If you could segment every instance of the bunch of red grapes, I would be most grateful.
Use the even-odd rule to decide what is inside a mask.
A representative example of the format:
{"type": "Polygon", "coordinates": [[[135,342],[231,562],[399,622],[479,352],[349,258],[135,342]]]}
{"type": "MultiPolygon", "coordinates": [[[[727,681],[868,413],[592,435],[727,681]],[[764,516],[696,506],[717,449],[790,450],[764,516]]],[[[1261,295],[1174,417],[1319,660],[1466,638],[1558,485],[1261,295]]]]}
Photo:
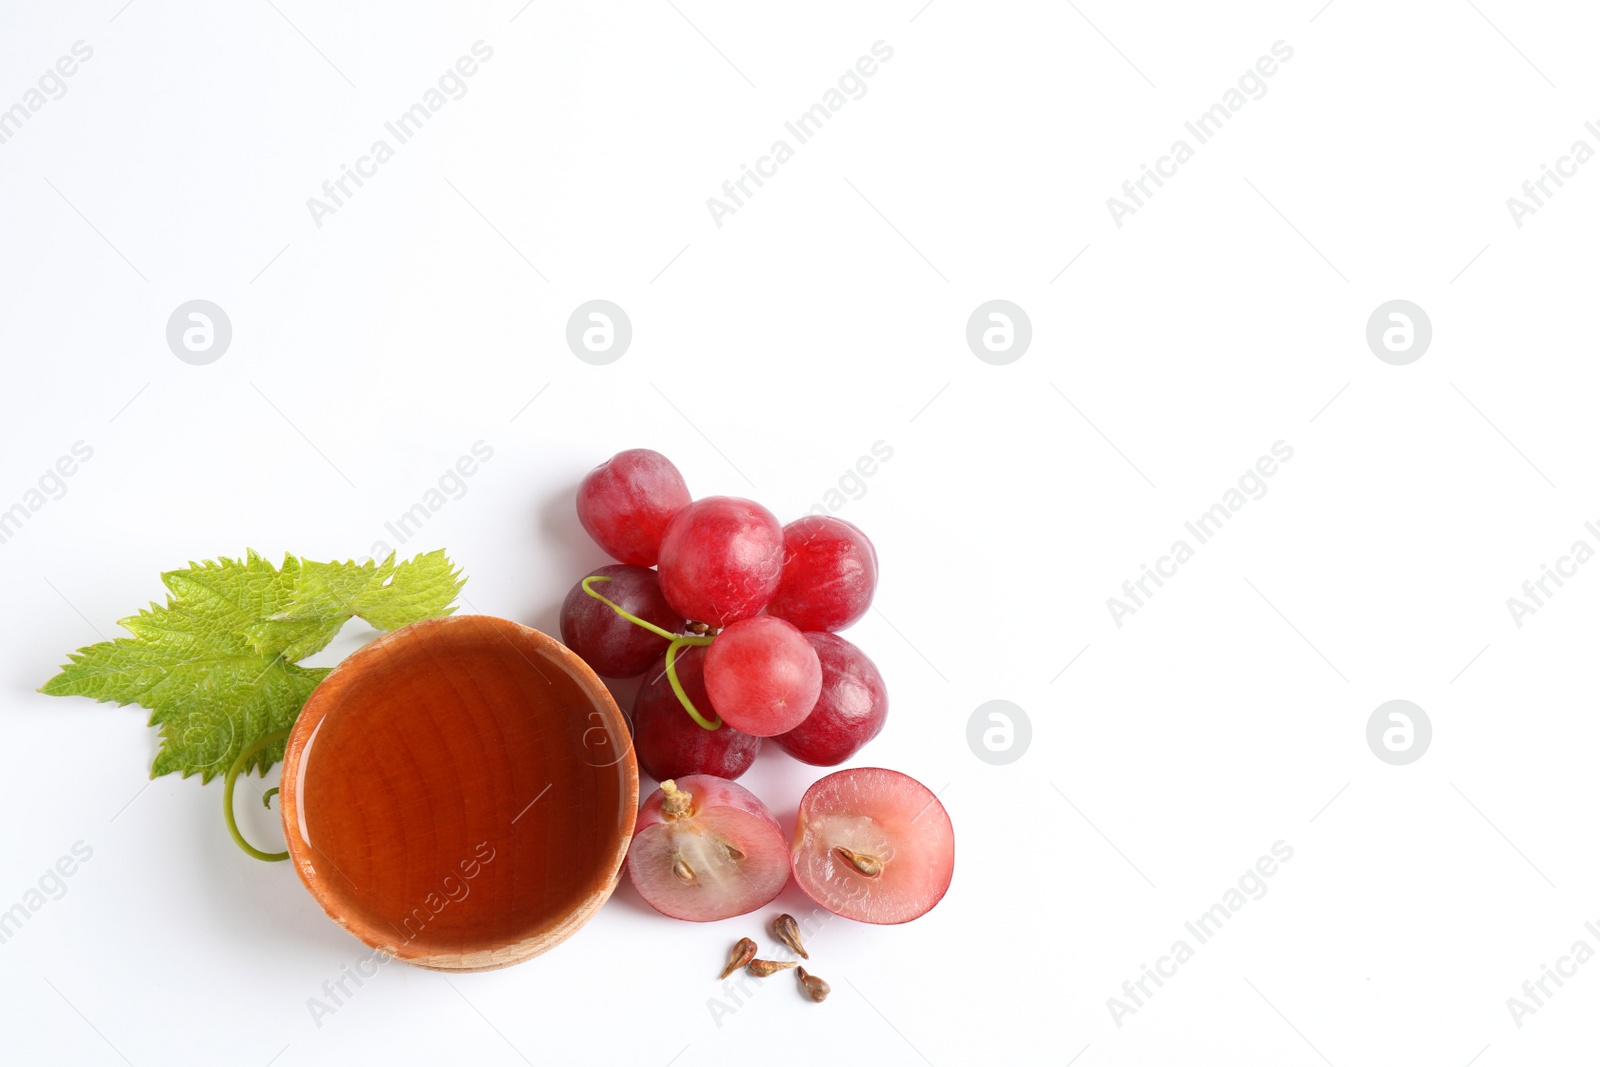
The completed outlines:
{"type": "Polygon", "coordinates": [[[563,641],[601,676],[623,678],[649,673],[633,708],[634,747],[641,769],[659,781],[700,773],[735,780],[753,764],[765,737],[802,762],[829,767],[845,761],[879,733],[888,712],[887,692],[879,670],[861,650],[837,634],[865,615],[877,586],[878,562],[873,545],[857,527],[837,518],[812,515],[783,526],[768,509],[752,501],[720,495],[693,501],[677,467],[657,452],[637,448],[619,454],[584,477],[576,496],[579,521],[601,548],[620,562],[591,572],[610,581],[589,586],[629,613],[675,635],[708,627],[715,640],[683,648],[675,658],[675,672],[692,705],[708,720],[720,716],[722,727],[707,731],[687,712],[666,676],[667,639],[626,619],[577,584],[565,599],[560,622],[563,641]]]}
{"type": "Polygon", "coordinates": [[[703,921],[743,914],[774,900],[792,874],[809,895],[837,914],[877,923],[904,922],[926,912],[944,895],[953,872],[953,834],[947,814],[929,789],[898,771],[859,767],[826,776],[806,791],[791,844],[764,803],[733,780],[749,770],[766,738],[803,763],[833,767],[852,756],[880,732],[887,716],[887,690],[879,670],[859,648],[837,634],[867,613],[876,587],[879,566],[873,545],[856,526],[834,517],[809,515],[784,526],[758,502],[720,495],[693,500],[679,470],[657,451],[634,449],[619,453],[586,475],[577,492],[577,512],[583,528],[618,563],[598,568],[572,588],[561,607],[562,640],[598,674],[611,678],[646,676],[632,711],[633,743],[640,769],[663,784],[642,806],[628,859],[631,879],[647,902],[667,915],[703,921]]]}

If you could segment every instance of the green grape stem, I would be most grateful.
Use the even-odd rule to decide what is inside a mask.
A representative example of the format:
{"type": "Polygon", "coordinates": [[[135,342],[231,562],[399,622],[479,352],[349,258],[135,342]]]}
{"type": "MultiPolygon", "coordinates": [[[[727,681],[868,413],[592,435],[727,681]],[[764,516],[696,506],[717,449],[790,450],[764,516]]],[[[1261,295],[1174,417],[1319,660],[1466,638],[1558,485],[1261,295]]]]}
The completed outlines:
{"type": "Polygon", "coordinates": [[[675,660],[678,652],[681,648],[689,646],[708,646],[713,640],[711,636],[701,637],[685,636],[676,638],[669,644],[666,654],[666,671],[669,682],[679,701],[690,716],[701,728],[708,730],[715,730],[724,725],[719,715],[709,722],[697,709],[685,691],[676,673],[675,660]]]}
{"type": "Polygon", "coordinates": [[[586,594],[604,603],[622,618],[668,640],[669,644],[666,651],[666,674],[674,693],[685,710],[698,726],[707,730],[716,730],[723,725],[720,715],[708,720],[695,706],[679,680],[675,665],[677,655],[680,649],[690,646],[704,647],[713,643],[714,635],[702,636],[675,635],[627,611],[591,587],[592,582],[610,582],[612,578],[604,576],[588,576],[580,584],[586,594]]]}

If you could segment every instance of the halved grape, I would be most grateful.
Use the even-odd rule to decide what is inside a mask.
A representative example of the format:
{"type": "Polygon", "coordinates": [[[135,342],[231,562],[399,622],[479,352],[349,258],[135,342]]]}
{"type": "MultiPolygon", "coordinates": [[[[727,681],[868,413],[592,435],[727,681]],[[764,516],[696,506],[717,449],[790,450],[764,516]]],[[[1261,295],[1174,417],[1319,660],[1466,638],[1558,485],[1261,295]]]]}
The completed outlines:
{"type": "Polygon", "coordinates": [[[779,586],[767,605],[767,612],[792,622],[803,631],[837,631],[852,625],[868,611],[876,587],[878,571],[876,551],[870,541],[854,524],[829,516],[808,515],[785,526],[783,532],[785,557],[779,586]]]}
{"type": "Polygon", "coordinates": [[[666,782],[642,805],[628,853],[628,874],[639,894],[657,911],[672,917],[694,921],[711,921],[745,914],[772,902],[786,885],[790,872],[788,852],[780,827],[766,806],[750,792],[735,783],[709,775],[694,775],[666,782]]]}
{"type": "Polygon", "coordinates": [[[813,765],[832,766],[846,761],[881,731],[887,715],[888,697],[884,680],[872,661],[852,643],[831,633],[805,633],[805,637],[817,652],[822,670],[821,692],[812,711],[798,726],[771,739],[794,758],[813,765]]]}
{"type": "Polygon", "coordinates": [[[621,452],[592,470],[580,483],[575,504],[582,528],[612,557],[626,563],[647,567],[657,563],[662,537],[669,521],[692,500],[681,473],[666,457],[650,449],[632,449],[621,452]]]}
{"type": "Polygon", "coordinates": [[[797,727],[814,708],[823,682],[819,656],[804,634],[784,620],[769,616],[756,616],[729,624],[708,648],[705,665],[705,683],[713,706],[725,722],[747,733],[768,737],[797,727]]]}
{"type": "MultiPolygon", "coordinates": [[[[715,730],[705,730],[690,717],[670,685],[663,657],[658,658],[637,695],[633,710],[633,743],[640,770],[658,781],[705,773],[729,780],[738,778],[752,765],[762,745],[761,738],[745,733],[726,723],[715,730]]],[[[704,717],[712,718],[715,712],[704,683],[705,646],[682,647],[675,659],[675,672],[687,695],[704,717]]]]}
{"type": "Polygon", "coordinates": [[[925,914],[942,899],[953,877],[954,833],[947,813],[931,790],[899,771],[868,767],[837,771],[813,783],[801,799],[792,848],[792,862],[796,882],[819,905],[840,916],[874,924],[900,924],[925,914]]]}
{"type": "Polygon", "coordinates": [[[667,526],[660,545],[659,568],[663,594],[685,619],[720,628],[759,612],[778,586],[783,564],[783,529],[770,511],[753,501],[715,495],[695,501],[680,510],[667,526]]]}
{"type": "MultiPolygon", "coordinates": [[[[646,671],[664,654],[668,641],[622,617],[604,603],[586,594],[580,580],[568,593],[561,608],[560,623],[562,641],[600,675],[615,678],[634,677],[646,671]]],[[[607,582],[592,583],[595,590],[626,610],[672,633],[680,632],[684,620],[670,607],[660,590],[655,571],[626,563],[597,567],[590,575],[612,579],[607,582]]]]}

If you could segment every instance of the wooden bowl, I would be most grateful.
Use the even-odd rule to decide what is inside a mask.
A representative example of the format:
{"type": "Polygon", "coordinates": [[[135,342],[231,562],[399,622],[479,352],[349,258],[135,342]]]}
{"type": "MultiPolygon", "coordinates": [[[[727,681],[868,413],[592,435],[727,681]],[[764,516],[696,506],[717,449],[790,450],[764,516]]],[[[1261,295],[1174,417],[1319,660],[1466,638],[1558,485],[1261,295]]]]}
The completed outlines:
{"type": "Polygon", "coordinates": [[[458,615],[416,623],[385,635],[345,659],[313,692],[290,735],[282,770],[280,804],[289,854],[305,886],[329,915],[367,945],[400,960],[430,969],[472,971],[506,966],[539,955],[573,934],[608,898],[617,882],[637,813],[638,776],[627,724],[603,683],[576,655],[550,636],[506,619],[458,615]]]}

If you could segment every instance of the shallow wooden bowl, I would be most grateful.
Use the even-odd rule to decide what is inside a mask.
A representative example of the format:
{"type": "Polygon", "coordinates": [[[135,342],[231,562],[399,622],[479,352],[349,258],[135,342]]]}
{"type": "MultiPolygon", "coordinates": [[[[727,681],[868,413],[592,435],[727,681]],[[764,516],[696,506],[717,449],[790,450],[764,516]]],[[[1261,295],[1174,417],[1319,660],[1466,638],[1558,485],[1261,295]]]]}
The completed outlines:
{"type": "Polygon", "coordinates": [[[572,935],[608,898],[617,882],[638,809],[638,776],[627,725],[603,683],[578,657],[553,638],[512,621],[487,616],[459,615],[419,623],[387,634],[348,657],[316,689],[297,720],[283,762],[280,803],[289,854],[304,884],[329,915],[367,945],[397,959],[431,969],[471,971],[507,966],[540,954],[572,935]]]}

